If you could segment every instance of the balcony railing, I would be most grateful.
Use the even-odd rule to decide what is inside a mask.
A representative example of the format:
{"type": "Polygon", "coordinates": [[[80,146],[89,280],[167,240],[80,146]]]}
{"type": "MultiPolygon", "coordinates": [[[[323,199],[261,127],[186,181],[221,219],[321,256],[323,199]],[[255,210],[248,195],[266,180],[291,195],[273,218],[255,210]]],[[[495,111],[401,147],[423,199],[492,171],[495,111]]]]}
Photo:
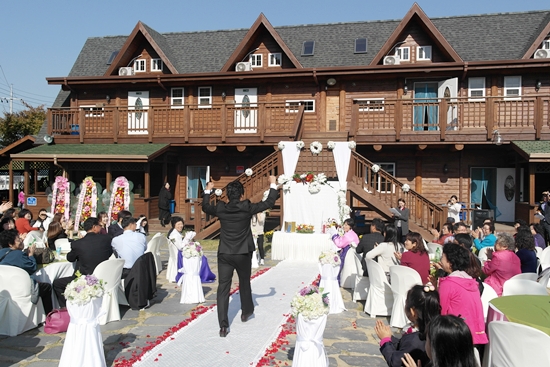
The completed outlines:
{"type": "MultiPolygon", "coordinates": [[[[66,140],[108,140],[116,142],[120,139],[131,140],[137,138],[151,142],[174,141],[205,143],[244,142],[263,142],[270,143],[283,139],[300,138],[301,133],[311,131],[319,132],[318,118],[313,114],[304,115],[304,107],[290,107],[283,102],[273,103],[254,103],[245,107],[234,104],[214,104],[207,106],[187,105],[182,108],[172,108],[168,106],[146,106],[139,110],[124,106],[85,108],[49,108],[49,134],[63,135],[66,140]]],[[[489,141],[494,130],[498,129],[504,139],[517,138],[519,134],[527,139],[540,139],[542,133],[550,133],[550,95],[539,95],[508,99],[503,97],[428,99],[387,99],[371,104],[354,101],[351,107],[351,115],[346,117],[350,138],[362,143],[409,141],[421,142],[440,141],[458,142],[463,141],[489,141]]]]}

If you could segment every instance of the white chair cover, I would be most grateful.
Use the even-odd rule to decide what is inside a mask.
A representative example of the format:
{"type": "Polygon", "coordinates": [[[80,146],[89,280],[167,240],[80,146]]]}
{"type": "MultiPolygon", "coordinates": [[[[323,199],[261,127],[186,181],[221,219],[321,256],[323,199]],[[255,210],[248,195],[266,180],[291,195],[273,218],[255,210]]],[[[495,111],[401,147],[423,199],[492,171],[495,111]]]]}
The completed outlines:
{"type": "Polygon", "coordinates": [[[160,248],[161,244],[167,240],[165,236],[161,235],[163,234],[158,231],[148,243],[145,253],[150,252],[152,253],[155,260],[155,263],[157,275],[163,270],[160,254],[160,248]]]}
{"type": "Polygon", "coordinates": [[[539,330],[528,326],[511,322],[501,321],[494,321],[489,323],[488,327],[490,343],[489,347],[490,351],[490,360],[488,366],[511,367],[523,366],[536,367],[547,367],[550,360],[550,336],[539,330]]]}
{"type": "Polygon", "coordinates": [[[377,316],[387,316],[391,315],[393,304],[393,296],[390,284],[388,283],[386,275],[379,264],[373,260],[365,258],[370,281],[370,285],[364,310],[367,313],[373,318],[377,316]]]}
{"type": "MultiPolygon", "coordinates": [[[[71,262],[63,261],[61,262],[54,262],[46,265],[42,268],[38,270],[33,274],[33,278],[39,282],[53,284],[53,281],[59,278],[68,277],[73,275],[76,262],[71,262]]],[[[51,296],[53,308],[59,308],[59,304],[56,296],[53,291],[51,296]]]]}
{"type": "Polygon", "coordinates": [[[494,246],[490,246],[486,247],[483,247],[480,251],[479,249],[478,258],[480,260],[482,265],[487,261],[487,250],[490,249],[494,250],[494,246]]]}
{"type": "Polygon", "coordinates": [[[0,265],[0,335],[16,336],[28,330],[35,328],[40,324],[45,321],[45,314],[41,299],[39,299],[36,305],[31,302],[31,279],[26,271],[18,267],[7,265],[0,265]]]}
{"type": "Polygon", "coordinates": [[[543,250],[541,247],[536,246],[535,248],[536,250],[536,255],[538,259],[539,257],[539,260],[543,250]]]}
{"type": "Polygon", "coordinates": [[[329,365],[328,360],[323,343],[323,335],[327,319],[326,315],[314,320],[306,320],[299,314],[296,320],[296,343],[292,366],[297,367],[326,367],[329,365]]]}
{"type": "Polygon", "coordinates": [[[485,320],[487,321],[487,318],[489,306],[489,302],[493,299],[498,297],[498,295],[496,292],[489,284],[483,283],[483,292],[481,296],[481,298],[485,320]]]}
{"type": "Polygon", "coordinates": [[[421,285],[422,283],[419,273],[415,269],[400,265],[390,266],[391,289],[394,299],[391,314],[390,324],[392,327],[403,328],[410,322],[405,312],[405,304],[408,291],[415,285],[421,285]]]}
{"type": "Polygon", "coordinates": [[[510,279],[503,283],[503,289],[502,296],[515,295],[548,295],[546,287],[539,283],[524,279],[510,279]]]}
{"type": "Polygon", "coordinates": [[[101,310],[102,315],[99,320],[101,326],[109,322],[121,320],[118,297],[121,280],[122,271],[124,264],[124,259],[116,259],[110,260],[110,259],[102,262],[96,267],[93,273],[98,279],[103,279],[105,283],[105,292],[103,298],[101,310]]]}
{"type": "Polygon", "coordinates": [[[336,314],[346,310],[342,297],[340,289],[337,278],[339,271],[339,266],[333,266],[329,264],[319,264],[319,269],[321,276],[319,287],[323,289],[323,293],[328,293],[329,302],[330,309],[329,314],[336,314]]]}
{"type": "Polygon", "coordinates": [[[179,279],[178,285],[181,286],[181,294],[180,303],[184,304],[195,303],[201,303],[205,302],[204,293],[201,282],[200,275],[200,270],[202,262],[202,256],[188,258],[182,257],[183,267],[179,270],[185,274],[179,279]]]}
{"type": "Polygon", "coordinates": [[[71,245],[68,238],[60,238],[55,241],[56,250],[57,248],[61,248],[61,252],[64,253],[70,252],[71,250],[71,245]]]}
{"type": "Polygon", "coordinates": [[[549,271],[543,272],[540,274],[541,276],[539,280],[538,279],[538,283],[548,288],[548,284],[550,280],[550,269],[549,271]]]}
{"type": "Polygon", "coordinates": [[[518,274],[507,280],[518,279],[522,279],[534,281],[536,282],[538,277],[537,273],[522,273],[518,274]]]}
{"type": "Polygon", "coordinates": [[[436,254],[437,248],[441,249],[440,250],[440,254],[443,254],[443,249],[442,251],[443,246],[439,244],[435,243],[427,243],[428,251],[431,254],[436,254]]]}
{"type": "Polygon", "coordinates": [[[354,281],[353,294],[352,300],[354,301],[362,300],[366,300],[370,283],[369,278],[363,276],[363,270],[361,260],[361,255],[357,254],[355,250],[350,249],[348,252],[353,252],[354,256],[353,258],[356,269],[356,273],[354,281]]]}
{"type": "Polygon", "coordinates": [[[87,304],[81,306],[67,302],[67,309],[70,316],[70,321],[66,335],[61,356],[59,363],[59,367],[73,367],[78,360],[78,365],[84,367],[101,367],[106,366],[102,337],[98,320],[101,312],[102,299],[98,298],[93,300],[87,304]]]}
{"type": "Polygon", "coordinates": [[[355,274],[357,270],[353,259],[355,251],[353,247],[352,247],[347,251],[341,273],[340,274],[340,283],[342,288],[353,288],[355,279],[355,274]]]}
{"type": "Polygon", "coordinates": [[[166,279],[170,282],[174,283],[176,280],[176,276],[178,271],[177,267],[178,251],[179,251],[175,244],[168,240],[166,242],[168,247],[169,253],[169,257],[167,267],[166,275],[166,279]]]}
{"type": "Polygon", "coordinates": [[[44,239],[43,232],[34,230],[36,231],[32,231],[28,232],[23,241],[24,247],[25,248],[29,247],[31,243],[34,239],[34,244],[35,242],[37,248],[44,248],[44,239]]]}

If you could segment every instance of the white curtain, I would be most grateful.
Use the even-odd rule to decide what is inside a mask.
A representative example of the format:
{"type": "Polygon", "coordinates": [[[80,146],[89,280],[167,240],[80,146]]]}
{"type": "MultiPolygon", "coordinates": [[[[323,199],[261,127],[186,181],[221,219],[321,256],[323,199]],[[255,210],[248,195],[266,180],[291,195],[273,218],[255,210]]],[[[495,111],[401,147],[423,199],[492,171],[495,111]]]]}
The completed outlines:
{"type": "Polygon", "coordinates": [[[295,171],[300,154],[300,149],[298,149],[297,144],[299,142],[291,141],[286,141],[282,143],[284,143],[285,147],[282,151],[283,164],[284,174],[288,176],[292,176],[295,172],[295,171]]]}
{"type": "Polygon", "coordinates": [[[340,188],[344,190],[347,188],[347,178],[349,167],[351,154],[351,150],[348,145],[348,142],[336,142],[333,150],[333,154],[335,162],[340,188]]]}

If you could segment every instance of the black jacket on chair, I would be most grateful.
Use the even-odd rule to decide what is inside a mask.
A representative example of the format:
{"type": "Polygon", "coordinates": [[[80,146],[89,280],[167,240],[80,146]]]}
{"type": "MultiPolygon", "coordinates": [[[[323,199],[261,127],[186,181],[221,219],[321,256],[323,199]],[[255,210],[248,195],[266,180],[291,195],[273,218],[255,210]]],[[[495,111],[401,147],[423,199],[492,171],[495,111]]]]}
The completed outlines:
{"type": "Polygon", "coordinates": [[[152,253],[145,253],[137,259],[124,281],[126,298],[130,306],[133,310],[138,310],[144,308],[147,304],[154,296],[156,292],[156,281],[157,277],[154,257],[152,253]]]}

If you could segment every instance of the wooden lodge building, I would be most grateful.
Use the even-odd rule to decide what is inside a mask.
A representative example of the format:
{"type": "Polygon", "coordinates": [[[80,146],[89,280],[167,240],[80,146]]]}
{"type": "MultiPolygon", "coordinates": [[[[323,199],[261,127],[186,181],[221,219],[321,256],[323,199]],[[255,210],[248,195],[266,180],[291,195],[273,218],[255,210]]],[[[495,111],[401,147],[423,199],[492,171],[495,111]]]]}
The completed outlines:
{"type": "Polygon", "coordinates": [[[443,206],[453,194],[470,210],[473,205],[500,213],[495,220],[508,223],[519,217],[532,222],[534,209],[541,192],[550,186],[550,10],[542,11],[429,18],[416,3],[401,20],[375,21],[273,27],[262,13],[249,29],[172,33],[161,34],[139,21],[129,36],[89,37],[68,76],[46,78],[49,84],[62,87],[54,105],[48,110],[47,133],[54,143],[46,144],[37,138],[32,148],[22,151],[10,150],[12,163],[24,168],[25,185],[37,188],[34,194],[42,201],[37,183],[38,171],[63,172],[77,185],[90,174],[105,187],[122,174],[135,184],[135,213],[157,216],[157,195],[165,179],[175,188],[176,211],[204,232],[203,237],[216,234],[216,223],[200,214],[197,200],[209,176],[221,187],[239,177],[245,184],[248,196],[259,198],[267,186],[266,173],[283,174],[278,142],[301,140],[306,142],[296,172],[324,172],[330,177],[336,176],[332,154],[326,149],[327,141],[356,141],[348,176],[348,196],[353,208],[369,215],[387,216],[399,197],[405,197],[412,212],[412,230],[440,226],[447,215],[443,206]],[[320,156],[311,155],[308,144],[316,140],[324,145],[320,156]],[[255,169],[252,178],[242,174],[247,167],[255,169]],[[373,163],[383,168],[378,172],[371,171],[373,163]],[[404,184],[410,185],[410,192],[401,191],[404,184]]]}

